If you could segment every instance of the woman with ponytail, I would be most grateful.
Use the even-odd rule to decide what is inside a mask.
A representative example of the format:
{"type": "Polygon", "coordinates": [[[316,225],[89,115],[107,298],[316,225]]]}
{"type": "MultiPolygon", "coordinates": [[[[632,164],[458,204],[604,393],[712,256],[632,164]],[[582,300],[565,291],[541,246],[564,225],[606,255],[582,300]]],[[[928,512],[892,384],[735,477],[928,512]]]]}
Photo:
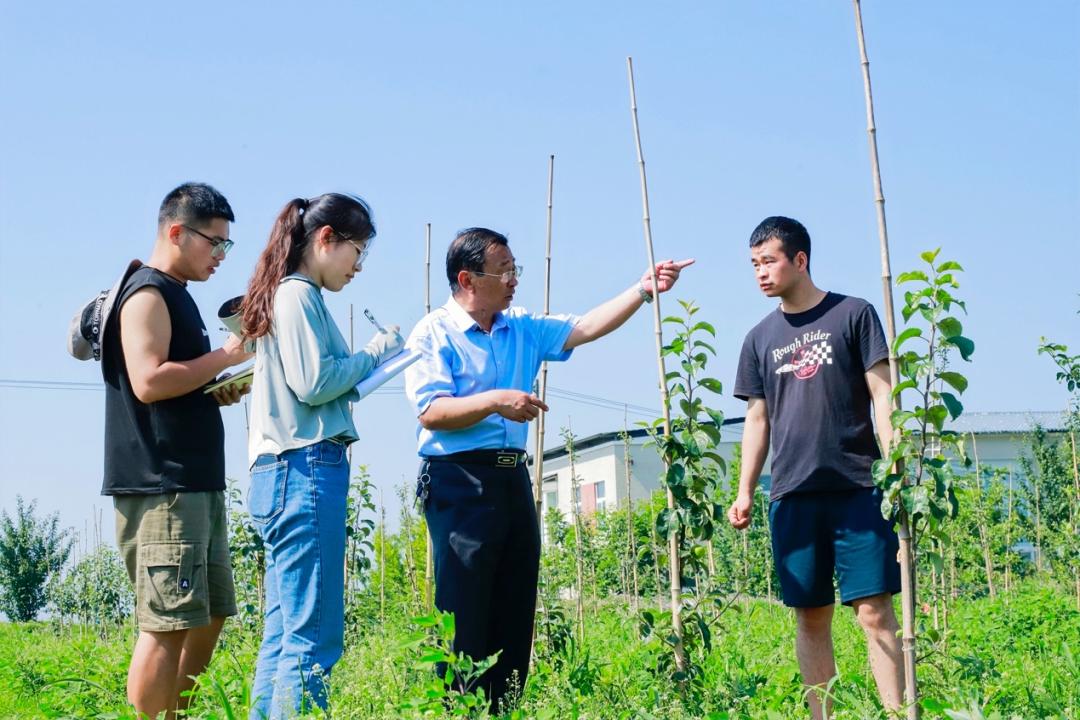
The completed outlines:
{"type": "Polygon", "coordinates": [[[322,289],[339,292],[361,269],[375,233],[368,206],[361,199],[331,192],[312,199],[292,199],[279,214],[249,285],[243,304],[243,335],[256,340],[255,374],[251,394],[249,453],[251,484],[248,497],[249,510],[266,548],[264,635],[257,662],[251,718],[288,718],[301,709],[308,694],[315,704],[326,708],[324,680],[342,653],[344,628],[344,562],[346,538],[346,503],[350,470],[346,447],[358,438],[349,403],[358,397],[353,387],[383,361],[401,350],[404,342],[396,326],[379,332],[363,349],[353,355],[323,302],[322,289]]]}

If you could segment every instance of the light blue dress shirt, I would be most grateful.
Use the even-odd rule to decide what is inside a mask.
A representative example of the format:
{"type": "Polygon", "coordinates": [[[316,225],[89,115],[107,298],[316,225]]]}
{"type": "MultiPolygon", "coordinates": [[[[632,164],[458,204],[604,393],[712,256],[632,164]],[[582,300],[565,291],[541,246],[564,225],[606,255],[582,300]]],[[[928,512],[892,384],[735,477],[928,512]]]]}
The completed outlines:
{"type": "MultiPolygon", "coordinates": [[[[578,319],[571,315],[533,315],[518,307],[496,314],[490,333],[483,331],[467,312],[451,297],[446,304],[425,316],[413,330],[406,344],[407,348],[419,352],[422,357],[405,371],[406,394],[419,418],[438,397],[464,397],[495,389],[514,389],[529,393],[543,361],[567,361],[573,350],[563,351],[563,347],[578,319]]],[[[428,430],[418,425],[418,451],[421,456],[436,456],[477,449],[527,448],[528,424],[510,421],[494,413],[474,425],[460,430],[428,430]]]]}

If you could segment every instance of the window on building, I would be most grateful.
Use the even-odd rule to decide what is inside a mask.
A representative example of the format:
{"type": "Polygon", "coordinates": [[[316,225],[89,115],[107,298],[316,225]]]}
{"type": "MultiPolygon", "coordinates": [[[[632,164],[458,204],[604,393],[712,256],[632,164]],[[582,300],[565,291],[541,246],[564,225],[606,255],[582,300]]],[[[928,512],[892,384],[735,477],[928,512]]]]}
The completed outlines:
{"type": "Polygon", "coordinates": [[[544,509],[546,510],[554,507],[558,507],[558,495],[557,490],[550,490],[545,492],[545,500],[544,509]]]}
{"type": "Polygon", "coordinates": [[[599,511],[606,510],[607,502],[605,481],[598,481],[594,484],[596,508],[599,511]]]}

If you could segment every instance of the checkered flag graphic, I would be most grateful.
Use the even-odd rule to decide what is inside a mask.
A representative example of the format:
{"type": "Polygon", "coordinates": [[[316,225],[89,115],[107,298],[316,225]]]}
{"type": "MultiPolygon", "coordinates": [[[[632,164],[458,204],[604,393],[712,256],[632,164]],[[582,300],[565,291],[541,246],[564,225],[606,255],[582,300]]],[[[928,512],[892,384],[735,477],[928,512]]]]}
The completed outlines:
{"type": "Polygon", "coordinates": [[[826,340],[812,346],[804,353],[799,362],[799,367],[813,365],[832,364],[833,360],[832,356],[833,350],[826,340]]]}

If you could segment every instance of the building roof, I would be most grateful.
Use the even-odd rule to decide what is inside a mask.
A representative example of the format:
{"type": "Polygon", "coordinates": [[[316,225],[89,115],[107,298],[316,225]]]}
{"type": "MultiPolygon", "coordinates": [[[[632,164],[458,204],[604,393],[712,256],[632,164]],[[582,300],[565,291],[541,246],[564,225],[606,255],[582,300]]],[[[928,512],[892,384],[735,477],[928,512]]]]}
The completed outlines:
{"type": "MultiPolygon", "coordinates": [[[[974,412],[964,413],[955,421],[948,424],[947,428],[964,434],[973,433],[980,435],[1022,434],[1030,431],[1037,424],[1049,432],[1064,432],[1066,428],[1067,413],[1055,411],[1020,411],[1016,412],[974,412]]],[[[575,450],[580,451],[614,442],[621,442],[621,431],[598,433],[575,441],[575,450]]],[[[721,435],[724,442],[740,441],[745,417],[725,418],[721,430],[721,435]]],[[[547,448],[544,453],[544,461],[566,455],[564,444],[547,448]]],[[[645,427],[627,430],[631,438],[641,438],[647,435],[645,427]]]]}

